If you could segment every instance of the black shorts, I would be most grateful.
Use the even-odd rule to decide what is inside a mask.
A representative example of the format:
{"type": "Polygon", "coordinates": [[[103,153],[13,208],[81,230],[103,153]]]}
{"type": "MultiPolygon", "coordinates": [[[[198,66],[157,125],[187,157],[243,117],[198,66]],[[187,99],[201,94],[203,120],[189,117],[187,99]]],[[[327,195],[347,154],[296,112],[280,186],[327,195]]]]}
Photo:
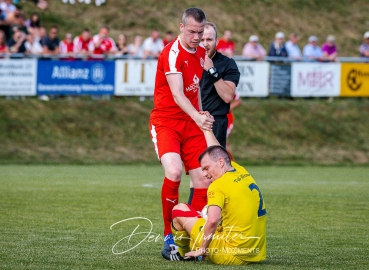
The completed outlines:
{"type": "Polygon", "coordinates": [[[215,121],[212,128],[214,134],[220,145],[226,148],[226,144],[227,132],[228,119],[226,115],[222,116],[214,116],[215,121]]]}

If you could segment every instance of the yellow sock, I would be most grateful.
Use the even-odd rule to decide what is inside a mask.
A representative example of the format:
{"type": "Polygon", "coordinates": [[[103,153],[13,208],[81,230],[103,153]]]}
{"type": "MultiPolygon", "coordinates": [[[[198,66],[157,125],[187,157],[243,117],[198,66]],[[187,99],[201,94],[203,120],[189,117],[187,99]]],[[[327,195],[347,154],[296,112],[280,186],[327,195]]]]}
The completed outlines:
{"type": "Polygon", "coordinates": [[[191,251],[190,246],[190,235],[185,230],[181,231],[176,230],[173,226],[172,224],[171,227],[171,228],[175,244],[178,246],[178,250],[181,256],[184,257],[186,253],[191,251]]]}

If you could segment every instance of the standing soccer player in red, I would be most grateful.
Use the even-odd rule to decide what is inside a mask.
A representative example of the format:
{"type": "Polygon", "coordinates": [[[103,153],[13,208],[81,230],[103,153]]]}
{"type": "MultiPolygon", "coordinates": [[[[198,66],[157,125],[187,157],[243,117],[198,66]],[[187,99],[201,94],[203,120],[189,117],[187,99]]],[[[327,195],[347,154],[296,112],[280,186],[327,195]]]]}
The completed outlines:
{"type": "Polygon", "coordinates": [[[161,194],[164,225],[164,248],[162,252],[163,257],[170,260],[179,260],[177,247],[174,243],[171,231],[172,209],[178,202],[178,193],[182,172],[182,161],[184,164],[185,170],[190,176],[194,191],[192,206],[199,212],[207,202],[207,191],[208,183],[204,180],[198,159],[198,157],[207,147],[202,130],[211,130],[214,119],[209,113],[199,113],[199,94],[200,88],[199,83],[202,76],[205,56],[205,50],[199,46],[204,30],[206,19],[204,12],[197,8],[189,8],[184,12],[180,26],[180,35],[165,47],[159,57],[157,69],[154,96],[154,108],[150,117],[150,130],[155,149],[163,167],[165,176],[161,194]]]}

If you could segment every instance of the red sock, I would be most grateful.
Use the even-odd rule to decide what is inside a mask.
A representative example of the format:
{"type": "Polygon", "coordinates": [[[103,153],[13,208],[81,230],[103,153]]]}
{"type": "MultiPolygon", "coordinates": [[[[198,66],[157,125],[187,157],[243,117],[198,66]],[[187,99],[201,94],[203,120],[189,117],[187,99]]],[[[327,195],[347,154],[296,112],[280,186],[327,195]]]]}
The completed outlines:
{"type": "Polygon", "coordinates": [[[178,204],[178,190],[180,185],[180,181],[175,182],[168,179],[169,178],[164,178],[162,189],[161,197],[162,201],[162,209],[164,225],[164,236],[165,236],[171,233],[172,211],[173,207],[178,204]]]}
{"type": "Polygon", "coordinates": [[[194,188],[194,191],[191,206],[193,206],[194,207],[196,211],[201,211],[203,208],[207,203],[207,189],[201,188],[194,188]]]}

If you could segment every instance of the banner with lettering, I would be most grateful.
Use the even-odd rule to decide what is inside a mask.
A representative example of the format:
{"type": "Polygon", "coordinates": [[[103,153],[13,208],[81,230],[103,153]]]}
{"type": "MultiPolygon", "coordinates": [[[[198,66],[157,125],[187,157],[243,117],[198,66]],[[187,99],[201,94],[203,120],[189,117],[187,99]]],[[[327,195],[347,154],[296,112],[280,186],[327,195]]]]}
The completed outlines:
{"type": "Polygon", "coordinates": [[[122,96],[153,96],[154,90],[157,61],[155,60],[117,60],[115,70],[115,95],[122,96]]]}
{"type": "Polygon", "coordinates": [[[239,85],[237,87],[237,91],[241,97],[267,97],[269,92],[268,90],[269,70],[269,62],[255,62],[235,61],[241,74],[240,79],[239,85]]]}
{"type": "Polygon", "coordinates": [[[365,63],[342,63],[341,66],[341,87],[340,96],[349,97],[369,97],[369,64],[365,63]]]}
{"type": "Polygon", "coordinates": [[[31,96],[36,95],[36,87],[37,65],[37,59],[1,59],[0,64],[0,96],[31,96]]]}
{"type": "Polygon", "coordinates": [[[291,63],[287,63],[289,64],[271,64],[270,69],[270,79],[269,83],[270,87],[270,95],[286,96],[290,96],[291,94],[291,63]]]}
{"type": "Polygon", "coordinates": [[[312,62],[310,63],[293,63],[292,66],[291,91],[291,96],[296,97],[328,97],[339,96],[340,92],[340,63],[324,63],[312,62]]]}
{"type": "Polygon", "coordinates": [[[39,61],[38,65],[37,88],[37,94],[40,95],[46,94],[65,95],[101,95],[105,94],[112,95],[114,94],[114,81],[115,65],[114,61],[57,61],[50,60],[48,61],[39,61]]]}

